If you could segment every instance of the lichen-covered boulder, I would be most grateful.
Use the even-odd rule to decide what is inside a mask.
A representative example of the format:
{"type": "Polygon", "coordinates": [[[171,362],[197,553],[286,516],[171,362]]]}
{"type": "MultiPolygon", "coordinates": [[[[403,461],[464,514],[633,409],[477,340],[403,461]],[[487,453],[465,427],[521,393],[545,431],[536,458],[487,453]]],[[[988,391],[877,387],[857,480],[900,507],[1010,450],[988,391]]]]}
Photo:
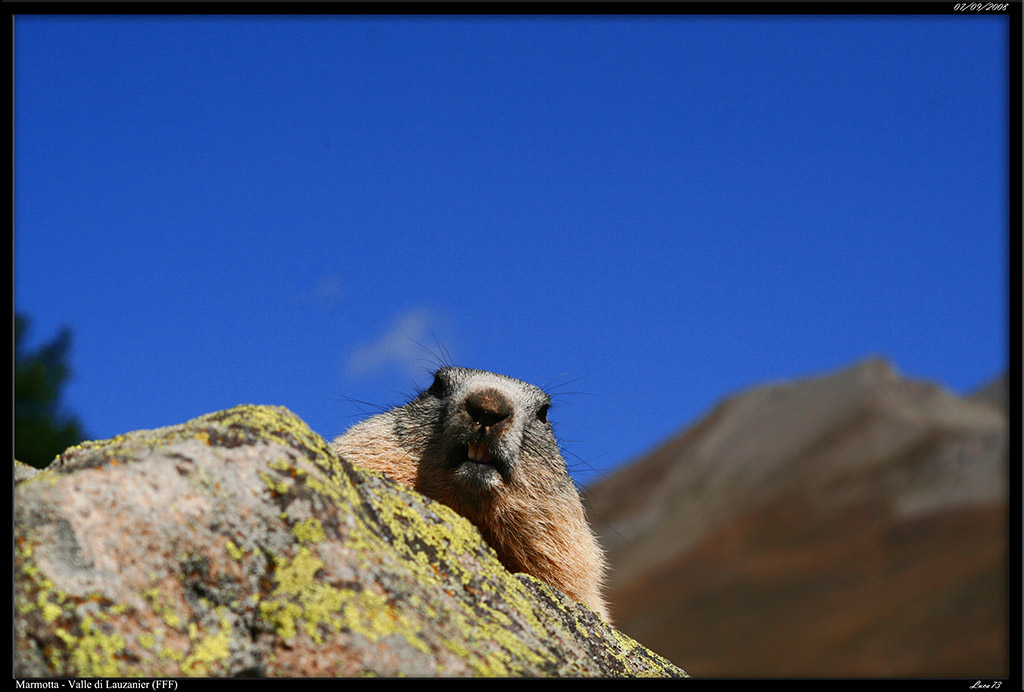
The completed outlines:
{"type": "Polygon", "coordinates": [[[358,469],[333,454],[325,441],[285,408],[241,406],[172,427],[132,433],[71,448],[43,472],[20,467],[15,473],[15,675],[19,677],[292,676],[682,676],[686,673],[601,621],[593,612],[532,577],[508,574],[473,526],[451,510],[381,476],[358,469]]]}

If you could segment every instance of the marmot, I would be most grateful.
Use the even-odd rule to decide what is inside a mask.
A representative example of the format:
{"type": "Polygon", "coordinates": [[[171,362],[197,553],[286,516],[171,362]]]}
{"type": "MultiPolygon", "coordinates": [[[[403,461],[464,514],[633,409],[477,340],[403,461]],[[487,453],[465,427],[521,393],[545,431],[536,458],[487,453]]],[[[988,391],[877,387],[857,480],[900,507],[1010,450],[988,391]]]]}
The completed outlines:
{"type": "Polygon", "coordinates": [[[547,416],[552,401],[542,389],[515,379],[485,371],[446,366],[436,371],[432,385],[407,403],[358,423],[331,443],[335,451],[354,464],[379,471],[460,513],[475,525],[509,571],[531,574],[590,607],[607,621],[610,617],[601,593],[605,564],[603,553],[586,520],[581,500],[569,475],[547,416]]]}

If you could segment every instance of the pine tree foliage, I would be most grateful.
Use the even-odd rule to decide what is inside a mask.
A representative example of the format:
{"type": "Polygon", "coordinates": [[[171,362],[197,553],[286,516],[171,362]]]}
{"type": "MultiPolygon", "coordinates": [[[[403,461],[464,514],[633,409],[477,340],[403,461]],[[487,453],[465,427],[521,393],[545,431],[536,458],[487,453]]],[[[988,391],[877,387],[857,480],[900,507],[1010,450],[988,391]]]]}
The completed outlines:
{"type": "Polygon", "coordinates": [[[84,436],[81,425],[75,416],[65,413],[61,404],[61,389],[70,376],[67,357],[71,341],[70,329],[63,328],[53,340],[31,352],[26,352],[24,343],[30,324],[27,316],[15,314],[14,416],[14,459],[42,468],[67,448],[83,440],[84,436]]]}

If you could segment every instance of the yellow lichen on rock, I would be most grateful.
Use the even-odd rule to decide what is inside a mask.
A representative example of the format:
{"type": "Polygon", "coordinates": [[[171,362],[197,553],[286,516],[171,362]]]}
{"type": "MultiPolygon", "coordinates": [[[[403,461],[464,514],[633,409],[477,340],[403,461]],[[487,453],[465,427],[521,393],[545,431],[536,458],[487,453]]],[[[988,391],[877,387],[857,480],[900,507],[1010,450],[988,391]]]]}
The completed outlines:
{"type": "Polygon", "coordinates": [[[211,665],[228,659],[230,651],[230,644],[234,637],[234,632],[228,620],[225,610],[222,606],[216,610],[220,620],[220,626],[217,632],[205,637],[195,637],[193,646],[181,664],[181,671],[187,675],[194,676],[208,675],[211,665]]]}

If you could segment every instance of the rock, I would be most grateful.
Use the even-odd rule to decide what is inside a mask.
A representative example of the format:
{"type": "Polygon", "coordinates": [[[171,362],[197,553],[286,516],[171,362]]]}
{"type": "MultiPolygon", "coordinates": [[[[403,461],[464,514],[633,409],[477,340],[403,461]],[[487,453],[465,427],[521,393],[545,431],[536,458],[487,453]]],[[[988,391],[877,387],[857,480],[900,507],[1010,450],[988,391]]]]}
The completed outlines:
{"type": "Polygon", "coordinates": [[[470,523],[447,508],[385,478],[357,468],[333,454],[323,439],[285,408],[241,406],[172,427],[132,433],[71,448],[41,473],[18,470],[15,491],[15,675],[19,677],[313,676],[685,676],[685,672],[609,626],[590,610],[530,576],[509,574],[470,523]]]}

